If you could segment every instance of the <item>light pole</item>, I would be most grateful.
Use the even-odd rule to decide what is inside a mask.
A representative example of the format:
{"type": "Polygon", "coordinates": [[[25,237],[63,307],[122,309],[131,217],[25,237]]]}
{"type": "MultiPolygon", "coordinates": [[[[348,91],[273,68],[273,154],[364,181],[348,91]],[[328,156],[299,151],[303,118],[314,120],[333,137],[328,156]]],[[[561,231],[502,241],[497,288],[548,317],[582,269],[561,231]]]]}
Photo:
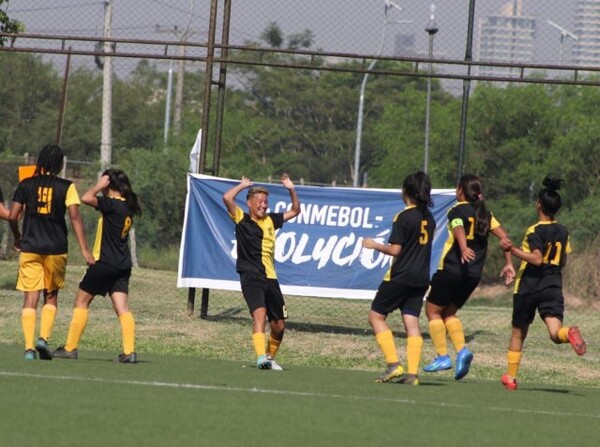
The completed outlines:
{"type": "MultiPolygon", "coordinates": [[[[359,101],[356,136],[353,181],[353,186],[358,188],[359,179],[362,129],[363,121],[364,99],[365,88],[369,73],[377,63],[377,59],[374,59],[369,65],[361,83],[359,101]]],[[[381,56],[385,44],[388,20],[387,21],[387,16],[389,9],[394,8],[399,11],[403,11],[401,7],[389,0],[384,0],[384,17],[381,40],[377,56],[381,56]]],[[[396,23],[402,23],[400,20],[396,23]]]]}
{"type": "Polygon", "coordinates": [[[426,110],[425,129],[424,165],[424,172],[428,174],[429,158],[429,145],[430,123],[431,86],[432,79],[433,67],[431,60],[433,57],[433,45],[434,37],[438,30],[434,17],[435,9],[435,5],[431,3],[430,10],[430,17],[425,30],[429,35],[429,47],[428,56],[430,60],[429,65],[429,76],[427,82],[426,110]]]}
{"type": "Polygon", "coordinates": [[[559,60],[559,64],[562,65],[563,59],[564,46],[564,42],[565,38],[571,38],[578,41],[578,37],[573,33],[561,26],[550,20],[546,20],[548,24],[560,31],[560,37],[559,60]]]}

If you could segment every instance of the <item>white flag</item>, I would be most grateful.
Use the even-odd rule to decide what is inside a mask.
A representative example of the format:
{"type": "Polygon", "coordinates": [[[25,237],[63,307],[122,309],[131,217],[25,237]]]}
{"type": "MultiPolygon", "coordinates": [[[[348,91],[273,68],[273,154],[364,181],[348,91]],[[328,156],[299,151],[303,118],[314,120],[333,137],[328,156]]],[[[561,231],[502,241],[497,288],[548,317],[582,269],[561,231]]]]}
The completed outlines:
{"type": "Polygon", "coordinates": [[[198,173],[198,167],[201,150],[202,129],[199,129],[195,142],[190,153],[190,160],[189,173],[198,173]]]}

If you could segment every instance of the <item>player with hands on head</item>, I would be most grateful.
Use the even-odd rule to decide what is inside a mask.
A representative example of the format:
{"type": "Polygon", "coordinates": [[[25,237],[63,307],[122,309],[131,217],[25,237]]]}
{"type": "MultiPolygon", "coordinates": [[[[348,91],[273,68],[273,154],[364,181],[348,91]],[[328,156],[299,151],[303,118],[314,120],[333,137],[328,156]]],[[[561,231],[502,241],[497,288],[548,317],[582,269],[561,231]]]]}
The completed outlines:
{"type": "Polygon", "coordinates": [[[430,281],[430,266],[432,245],[436,223],[429,209],[433,204],[431,197],[431,183],[429,177],[423,171],[405,177],[402,188],[402,198],[406,207],[394,217],[391,233],[386,245],[369,238],[362,239],[362,246],[392,256],[390,268],[386,273],[373,301],[369,315],[369,322],[374,332],[376,340],[385,358],[387,366],[385,371],[377,378],[375,382],[388,382],[397,378],[401,384],[418,385],[418,371],[423,343],[419,325],[419,319],[424,297],[430,281]],[[386,322],[387,316],[396,309],[400,310],[407,337],[406,355],[407,359],[407,373],[405,374],[397,353],[393,334],[386,322]]]}
{"type": "Polygon", "coordinates": [[[299,215],[301,211],[300,204],[294,185],[288,174],[284,173],[281,177],[281,184],[288,190],[291,201],[291,208],[285,212],[275,213],[268,213],[269,201],[269,190],[262,186],[257,186],[247,177],[242,177],[241,181],[224,193],[222,198],[229,216],[235,224],[235,230],[237,245],[237,253],[236,270],[240,276],[242,293],[253,319],[252,342],[256,356],[257,369],[282,369],[274,359],[283,339],[287,312],[283,296],[278,282],[274,264],[275,242],[276,242],[275,231],[283,226],[285,222],[299,215]],[[247,212],[243,211],[235,202],[237,195],[248,188],[246,198],[247,212]],[[267,320],[270,327],[268,341],[266,334],[267,320]]]}
{"type": "Polygon", "coordinates": [[[56,145],[46,145],[40,151],[33,176],[22,180],[18,185],[13,196],[9,219],[10,226],[14,237],[14,249],[20,252],[18,278],[16,288],[24,293],[21,319],[25,345],[24,359],[29,360],[37,359],[36,350],[42,360],[51,360],[52,356],[48,345],[56,316],[59,289],[64,288],[68,249],[67,226],[64,214],[68,215],[83,257],[88,265],[92,265],[95,261],[88,247],[84,231],[83,223],[79,210],[80,201],[74,182],[58,177],[63,168],[64,156],[62,149],[56,145]],[[36,310],[42,291],[43,295],[39,338],[34,346],[34,339],[36,327],[36,310]],[[23,217],[22,234],[19,228],[19,219],[23,217]]]}
{"type": "MultiPolygon", "coordinates": [[[[448,354],[446,336],[447,332],[457,352],[455,374],[455,379],[459,380],[468,374],[470,365],[473,359],[473,354],[466,346],[463,325],[457,315],[458,310],[464,305],[480,281],[487,253],[488,238],[489,232],[501,240],[507,239],[507,234],[493,215],[486,209],[481,179],[473,174],[466,174],[460,177],[456,192],[457,204],[448,211],[448,238],[445,244],[438,268],[432,278],[430,291],[427,298],[426,311],[430,335],[437,355],[434,360],[423,368],[427,372],[435,372],[452,368],[452,362],[448,354]]],[[[515,273],[510,254],[505,253],[505,264],[499,276],[505,276],[505,283],[510,284],[514,278],[515,273]]]]}
{"type": "Polygon", "coordinates": [[[87,324],[89,307],[95,296],[109,294],[113,308],[120,322],[123,352],[116,357],[116,362],[132,364],[137,362],[137,355],[135,351],[135,322],[128,304],[129,279],[131,275],[132,261],[128,243],[128,236],[133,224],[133,217],[142,213],[138,197],[132,189],[128,176],[122,170],[108,169],[102,175],[96,184],[83,194],[82,200],[85,204],[94,208],[101,213],[98,224],[93,252],[96,263],[89,267],[81,281],[75,300],[73,313],[65,345],[58,348],[51,354],[56,358],[77,359],[79,343],[87,324]]]}
{"type": "Polygon", "coordinates": [[[562,291],[562,268],[566,265],[567,255],[571,250],[568,230],[554,218],[561,208],[561,197],[558,191],[564,183],[562,179],[554,178],[547,176],[543,181],[544,188],[539,192],[535,206],[538,222],[527,229],[520,247],[514,246],[510,240],[504,239],[500,244],[503,249],[521,260],[520,266],[514,286],[512,324],[512,330],[507,355],[507,373],[501,376],[501,383],[509,390],[517,390],[517,375],[522,357],[523,345],[528,333],[528,329],[535,317],[536,309],[546,325],[550,339],[557,344],[570,343],[577,355],[583,355],[586,351],[586,345],[577,326],[563,326],[564,306],[564,299],[562,291]]]}

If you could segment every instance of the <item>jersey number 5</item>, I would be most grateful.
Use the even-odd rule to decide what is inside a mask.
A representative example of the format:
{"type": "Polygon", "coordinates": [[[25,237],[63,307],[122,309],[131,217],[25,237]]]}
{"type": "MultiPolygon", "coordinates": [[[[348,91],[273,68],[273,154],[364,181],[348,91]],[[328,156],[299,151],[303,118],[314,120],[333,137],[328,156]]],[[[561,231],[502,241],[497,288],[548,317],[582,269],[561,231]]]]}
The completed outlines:
{"type": "Polygon", "coordinates": [[[429,234],[427,230],[427,223],[426,219],[421,221],[421,226],[419,242],[422,245],[426,245],[429,241],[429,234]]]}

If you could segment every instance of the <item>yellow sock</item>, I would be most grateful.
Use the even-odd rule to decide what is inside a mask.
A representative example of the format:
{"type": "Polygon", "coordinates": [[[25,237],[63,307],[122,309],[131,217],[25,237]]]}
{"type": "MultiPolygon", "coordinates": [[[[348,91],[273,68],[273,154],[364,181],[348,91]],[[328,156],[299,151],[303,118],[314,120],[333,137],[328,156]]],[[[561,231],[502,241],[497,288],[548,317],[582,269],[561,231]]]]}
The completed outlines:
{"type": "Polygon", "coordinates": [[[407,338],[407,374],[417,374],[421,357],[422,348],[423,344],[423,338],[420,336],[412,336],[407,338]]]}
{"type": "Polygon", "coordinates": [[[435,319],[428,322],[430,336],[437,354],[444,356],[448,354],[447,348],[446,335],[446,328],[442,319],[435,319]]]}
{"type": "Polygon", "coordinates": [[[561,327],[558,332],[558,338],[561,342],[562,343],[569,343],[568,336],[569,327],[561,327]]]}
{"type": "Polygon", "coordinates": [[[517,376],[519,367],[522,356],[522,352],[517,352],[509,350],[507,354],[508,375],[514,378],[518,377],[517,376]]]}
{"type": "Polygon", "coordinates": [[[125,312],[119,316],[122,332],[123,354],[128,355],[135,351],[135,322],[133,316],[131,312],[125,312]]]}
{"type": "Polygon", "coordinates": [[[88,309],[75,307],[73,310],[73,313],[68,332],[65,346],[65,350],[70,351],[77,349],[79,343],[82,335],[86,327],[88,319],[88,309]]]}
{"type": "Polygon", "coordinates": [[[252,336],[252,340],[255,352],[257,357],[261,356],[266,354],[265,338],[266,338],[264,333],[253,333],[252,336]]]}
{"type": "Polygon", "coordinates": [[[394,340],[392,330],[387,330],[376,334],[376,340],[380,348],[384,355],[387,364],[397,363],[399,361],[394,340]]]}
{"type": "Polygon", "coordinates": [[[274,358],[280,346],[281,342],[280,340],[275,340],[269,333],[268,342],[268,347],[267,352],[274,358]]]}
{"type": "Polygon", "coordinates": [[[25,345],[25,350],[34,350],[34,343],[36,320],[36,310],[32,308],[23,308],[21,316],[22,328],[24,337],[25,345]]]}
{"type": "Polygon", "coordinates": [[[42,308],[41,312],[40,333],[40,337],[48,341],[50,338],[55,320],[57,309],[55,305],[49,304],[45,304],[42,308]]]}
{"type": "Polygon", "coordinates": [[[465,339],[464,335],[463,326],[460,320],[456,317],[451,317],[445,321],[445,325],[451,340],[455,348],[456,352],[458,352],[465,347],[465,339]]]}

